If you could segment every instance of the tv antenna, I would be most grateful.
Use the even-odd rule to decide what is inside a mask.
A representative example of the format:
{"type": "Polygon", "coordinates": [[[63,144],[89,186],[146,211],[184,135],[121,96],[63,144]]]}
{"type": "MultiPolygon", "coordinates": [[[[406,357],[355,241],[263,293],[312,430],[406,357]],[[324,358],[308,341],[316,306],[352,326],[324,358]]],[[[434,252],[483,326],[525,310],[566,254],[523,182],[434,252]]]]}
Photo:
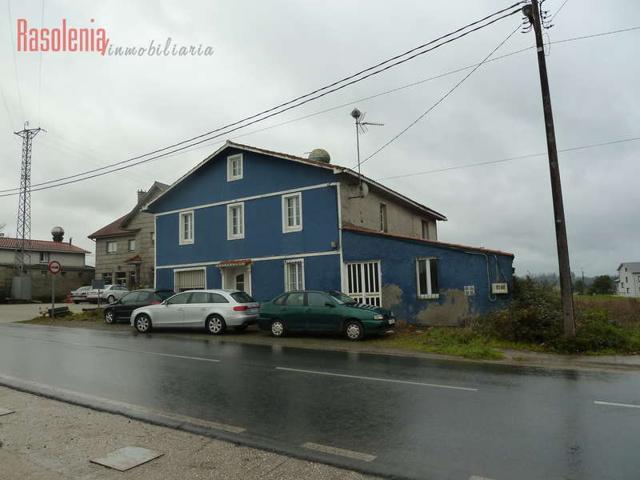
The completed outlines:
{"type": "Polygon", "coordinates": [[[365,121],[366,112],[361,112],[358,108],[354,108],[350,114],[355,120],[356,137],[357,157],[357,170],[359,181],[359,195],[349,198],[361,198],[366,196],[363,185],[361,171],[360,146],[359,138],[361,133],[364,134],[368,131],[368,126],[383,126],[383,123],[371,122],[365,121]]]}

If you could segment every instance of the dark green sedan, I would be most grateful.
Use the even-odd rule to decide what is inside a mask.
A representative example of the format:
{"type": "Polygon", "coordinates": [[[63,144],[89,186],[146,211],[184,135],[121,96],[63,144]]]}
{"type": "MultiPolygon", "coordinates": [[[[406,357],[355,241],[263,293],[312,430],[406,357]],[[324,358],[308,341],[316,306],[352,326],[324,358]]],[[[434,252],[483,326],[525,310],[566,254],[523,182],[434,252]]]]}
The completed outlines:
{"type": "Polygon", "coordinates": [[[349,340],[359,340],[370,334],[383,333],[393,328],[395,324],[395,319],[390,311],[371,305],[360,304],[352,298],[340,292],[334,291],[294,291],[282,294],[271,301],[263,303],[260,308],[258,323],[261,329],[270,331],[273,336],[279,337],[289,332],[330,333],[344,333],[349,340]]]}

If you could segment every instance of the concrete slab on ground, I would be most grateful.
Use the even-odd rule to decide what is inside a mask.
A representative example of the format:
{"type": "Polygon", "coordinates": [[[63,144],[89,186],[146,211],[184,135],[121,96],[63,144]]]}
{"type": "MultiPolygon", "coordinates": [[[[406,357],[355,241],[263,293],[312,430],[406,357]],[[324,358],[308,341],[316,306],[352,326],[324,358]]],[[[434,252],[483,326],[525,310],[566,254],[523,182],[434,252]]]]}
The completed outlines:
{"type": "Polygon", "coordinates": [[[104,457],[89,460],[93,463],[97,464],[120,471],[126,471],[151,461],[163,455],[164,454],[152,450],[140,447],[131,446],[129,447],[124,447],[108,454],[104,457]]]}

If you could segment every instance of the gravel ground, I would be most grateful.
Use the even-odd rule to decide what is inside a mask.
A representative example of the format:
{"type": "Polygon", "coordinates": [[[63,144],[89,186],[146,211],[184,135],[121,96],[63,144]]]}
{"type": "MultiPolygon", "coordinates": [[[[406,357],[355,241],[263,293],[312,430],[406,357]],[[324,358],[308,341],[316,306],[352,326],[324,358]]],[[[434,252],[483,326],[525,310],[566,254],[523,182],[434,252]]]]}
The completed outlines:
{"type": "Polygon", "coordinates": [[[131,420],[121,416],[104,413],[0,387],[0,407],[15,410],[13,414],[0,416],[0,480],[24,479],[37,480],[82,479],[220,479],[363,480],[371,477],[321,464],[305,461],[166,428],[131,420]],[[123,473],[89,462],[90,458],[100,457],[125,446],[138,446],[164,453],[162,457],[123,473]]]}

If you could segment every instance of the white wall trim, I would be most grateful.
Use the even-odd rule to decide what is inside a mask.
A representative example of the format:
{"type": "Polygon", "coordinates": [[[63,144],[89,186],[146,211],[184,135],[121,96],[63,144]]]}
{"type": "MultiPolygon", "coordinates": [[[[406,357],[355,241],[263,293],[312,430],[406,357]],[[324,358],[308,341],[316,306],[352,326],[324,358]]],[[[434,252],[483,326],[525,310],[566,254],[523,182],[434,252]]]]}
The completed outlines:
{"type": "Polygon", "coordinates": [[[338,250],[340,258],[340,291],[343,292],[345,291],[345,270],[343,254],[343,246],[342,223],[341,200],[341,186],[339,182],[336,188],[337,202],[337,210],[338,232],[339,236],[338,243],[339,241],[338,250]]]}
{"type": "MultiPolygon", "coordinates": [[[[251,258],[246,260],[250,260],[253,262],[287,259],[293,259],[331,255],[339,255],[340,252],[333,250],[329,251],[297,254],[274,256],[251,258]]],[[[156,266],[156,269],[170,269],[183,268],[188,269],[194,267],[218,266],[218,264],[227,262],[229,260],[220,260],[222,261],[203,262],[187,264],[183,264],[156,266]]]]}
{"type": "Polygon", "coordinates": [[[229,204],[249,201],[292,193],[300,192],[310,190],[329,187],[339,185],[339,182],[332,182],[291,189],[246,197],[244,197],[217,202],[207,204],[203,204],[181,209],[177,209],[155,214],[161,216],[173,214],[181,212],[190,211],[229,204]]]}

